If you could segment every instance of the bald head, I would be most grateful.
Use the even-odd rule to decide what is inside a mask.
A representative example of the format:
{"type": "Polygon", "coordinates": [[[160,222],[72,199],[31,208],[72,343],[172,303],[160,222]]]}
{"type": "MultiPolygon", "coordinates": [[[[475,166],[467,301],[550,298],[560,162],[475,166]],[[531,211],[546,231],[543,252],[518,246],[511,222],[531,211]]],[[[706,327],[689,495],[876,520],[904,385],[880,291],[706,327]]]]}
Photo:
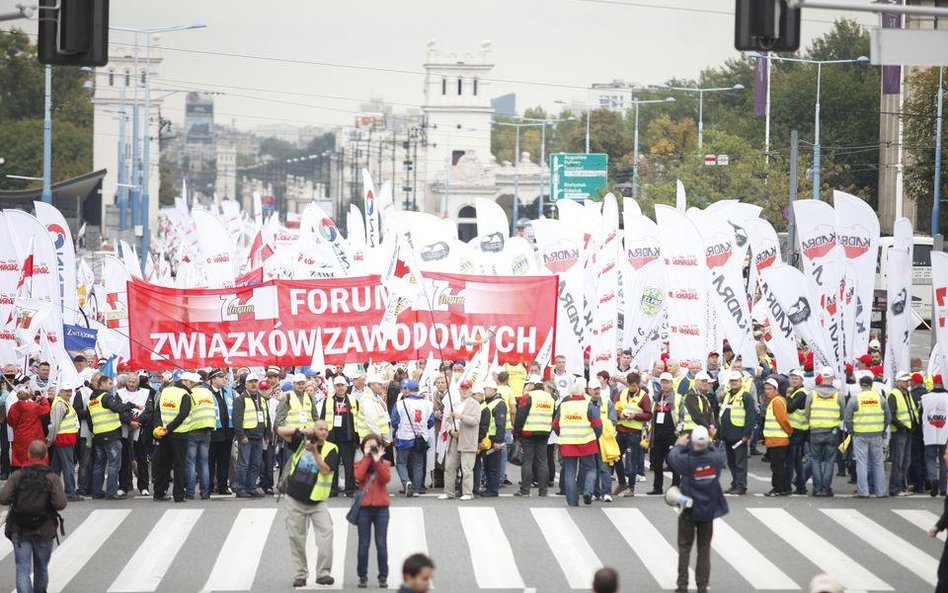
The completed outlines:
{"type": "Polygon", "coordinates": [[[36,440],[31,442],[28,449],[28,455],[30,459],[39,460],[45,460],[47,457],[48,450],[45,442],[41,440],[36,440]]]}

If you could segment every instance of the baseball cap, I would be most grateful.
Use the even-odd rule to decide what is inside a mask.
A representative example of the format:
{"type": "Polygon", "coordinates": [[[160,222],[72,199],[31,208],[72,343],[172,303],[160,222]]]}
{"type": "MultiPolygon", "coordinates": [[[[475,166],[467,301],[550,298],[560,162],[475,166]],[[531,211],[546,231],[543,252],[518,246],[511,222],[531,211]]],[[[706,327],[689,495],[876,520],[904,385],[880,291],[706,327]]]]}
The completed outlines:
{"type": "Polygon", "coordinates": [[[281,374],[282,370],[280,367],[274,366],[268,366],[266,369],[266,374],[277,374],[277,375],[281,374]]]}
{"type": "Polygon", "coordinates": [[[911,379],[911,375],[907,372],[902,371],[904,372],[900,372],[895,376],[896,381],[910,381],[911,379]]]}
{"type": "Polygon", "coordinates": [[[541,376],[536,374],[531,374],[527,379],[526,383],[538,384],[543,382],[542,378],[541,376]]]}
{"type": "Polygon", "coordinates": [[[937,374],[932,377],[932,380],[933,384],[943,384],[943,380],[942,375],[938,374],[937,374]]]}
{"type": "Polygon", "coordinates": [[[707,356],[708,358],[715,357],[719,356],[719,353],[715,351],[710,351],[707,356]]]}
{"type": "Polygon", "coordinates": [[[877,351],[881,350],[881,345],[879,340],[877,339],[873,339],[869,341],[868,346],[869,351],[877,351]]]}
{"type": "Polygon", "coordinates": [[[458,386],[462,389],[471,389],[473,386],[472,382],[468,380],[463,380],[458,386]]]}
{"type": "Polygon", "coordinates": [[[831,367],[825,366],[821,368],[819,373],[821,377],[830,378],[834,377],[834,373],[831,367]]]}
{"type": "Polygon", "coordinates": [[[765,384],[770,385],[776,389],[779,389],[779,382],[774,378],[768,378],[765,382],[765,384]]]}
{"type": "Polygon", "coordinates": [[[333,385],[348,385],[347,381],[346,380],[343,376],[336,376],[333,381],[333,385]]]}
{"type": "Polygon", "coordinates": [[[226,372],[222,369],[214,369],[208,374],[208,379],[213,379],[217,377],[226,377],[226,372]]]}
{"type": "Polygon", "coordinates": [[[301,373],[296,373],[288,376],[286,379],[293,383],[301,382],[305,382],[307,379],[305,375],[301,373]]]}
{"type": "Polygon", "coordinates": [[[872,363],[871,355],[865,354],[858,357],[858,361],[863,364],[868,365],[872,363]]]}
{"type": "Polygon", "coordinates": [[[802,369],[792,369],[789,373],[790,376],[796,376],[800,378],[804,378],[805,374],[802,369]]]}
{"type": "Polygon", "coordinates": [[[914,385],[915,384],[923,384],[924,382],[924,378],[922,374],[916,372],[911,375],[911,379],[914,385]]]}
{"type": "Polygon", "coordinates": [[[603,389],[604,386],[600,378],[596,377],[592,377],[589,381],[587,385],[587,389],[603,389]]]}
{"type": "Polygon", "coordinates": [[[374,383],[380,384],[384,383],[382,376],[376,373],[368,374],[366,382],[369,384],[374,383]]]}
{"type": "Polygon", "coordinates": [[[743,374],[739,371],[733,370],[728,373],[728,381],[743,381],[743,374]]]}
{"type": "Polygon", "coordinates": [[[404,388],[408,390],[409,392],[413,393],[417,393],[419,390],[419,385],[418,381],[413,380],[409,380],[405,382],[404,388]]]}
{"type": "Polygon", "coordinates": [[[244,381],[246,382],[244,383],[251,381],[260,381],[260,380],[259,376],[255,373],[253,372],[249,372],[245,377],[244,381]]]}
{"type": "Polygon", "coordinates": [[[699,381],[704,381],[711,382],[712,380],[711,376],[707,373],[702,371],[696,374],[695,379],[699,381]]]}
{"type": "Polygon", "coordinates": [[[201,382],[201,377],[198,373],[187,371],[180,373],[179,380],[186,380],[196,382],[201,382]]]}
{"type": "Polygon", "coordinates": [[[258,385],[259,389],[265,391],[271,388],[271,384],[270,382],[266,380],[262,380],[261,382],[260,380],[258,385]]]}
{"type": "Polygon", "coordinates": [[[667,372],[662,372],[659,376],[659,380],[662,381],[673,381],[673,377],[671,373],[667,372]]]}
{"type": "Polygon", "coordinates": [[[701,425],[697,425],[691,432],[690,438],[693,443],[703,444],[707,444],[709,441],[709,436],[708,429],[701,425]]]}

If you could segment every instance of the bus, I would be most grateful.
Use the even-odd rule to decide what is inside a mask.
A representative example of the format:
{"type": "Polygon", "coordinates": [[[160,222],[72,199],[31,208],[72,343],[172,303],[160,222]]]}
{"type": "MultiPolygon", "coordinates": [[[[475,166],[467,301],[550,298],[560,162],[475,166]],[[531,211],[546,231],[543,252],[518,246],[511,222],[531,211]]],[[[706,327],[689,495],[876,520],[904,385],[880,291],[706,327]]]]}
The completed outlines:
{"type": "MultiPolygon", "coordinates": [[[[913,273],[912,306],[917,316],[928,323],[931,317],[932,295],[931,253],[933,246],[932,236],[913,236],[913,273]]],[[[893,243],[893,237],[880,237],[880,247],[875,286],[875,290],[885,292],[887,286],[888,258],[888,249],[893,243]]]]}

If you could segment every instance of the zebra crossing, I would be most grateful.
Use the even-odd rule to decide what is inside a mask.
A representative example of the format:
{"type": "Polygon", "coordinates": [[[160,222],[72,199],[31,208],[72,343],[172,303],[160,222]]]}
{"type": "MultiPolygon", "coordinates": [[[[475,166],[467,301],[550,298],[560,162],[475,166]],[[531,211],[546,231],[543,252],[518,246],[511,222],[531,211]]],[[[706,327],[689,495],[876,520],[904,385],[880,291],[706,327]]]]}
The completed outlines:
{"type": "MultiPolygon", "coordinates": [[[[560,506],[456,505],[423,501],[417,506],[392,506],[388,533],[389,585],[397,589],[401,564],[413,552],[431,553],[436,560],[435,588],[453,591],[537,591],[588,590],[594,570],[607,564],[635,583],[635,591],[674,590],[677,573],[676,518],[674,511],[660,504],[569,509],[560,506]]],[[[236,508],[227,502],[196,509],[137,504],[134,508],[98,508],[85,513],[78,509],[67,516],[67,535],[54,551],[50,565],[49,593],[66,593],[95,590],[119,593],[250,591],[289,590],[292,563],[282,523],[283,512],[275,505],[236,508]]],[[[849,591],[928,590],[936,583],[938,559],[945,537],[933,541],[923,533],[939,518],[933,511],[919,508],[798,506],[807,512],[791,512],[786,508],[749,505],[715,521],[712,560],[712,586],[719,590],[802,591],[812,576],[822,571],[836,576],[849,591]]],[[[306,543],[311,576],[308,589],[354,590],[356,584],[355,557],[357,534],[345,521],[346,506],[332,506],[330,512],[335,528],[332,572],[336,583],[327,587],[314,585],[316,548],[312,533],[306,543]]],[[[0,542],[0,583],[13,583],[13,549],[5,539],[0,542]]],[[[370,555],[370,578],[376,576],[374,545],[370,555]]]]}

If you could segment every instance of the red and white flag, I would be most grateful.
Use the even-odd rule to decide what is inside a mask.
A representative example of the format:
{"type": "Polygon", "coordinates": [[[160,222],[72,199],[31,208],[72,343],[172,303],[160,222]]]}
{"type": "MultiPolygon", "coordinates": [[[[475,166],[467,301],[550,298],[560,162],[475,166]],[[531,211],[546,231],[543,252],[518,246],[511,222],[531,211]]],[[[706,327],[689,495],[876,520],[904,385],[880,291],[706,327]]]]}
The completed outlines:
{"type": "MultiPolygon", "coordinates": [[[[15,293],[15,301],[24,298],[28,298],[31,296],[32,288],[34,257],[34,243],[31,237],[26,257],[20,268],[20,274],[15,293]]],[[[14,307],[6,321],[6,326],[9,326],[16,316],[16,308],[14,307]]]]}

